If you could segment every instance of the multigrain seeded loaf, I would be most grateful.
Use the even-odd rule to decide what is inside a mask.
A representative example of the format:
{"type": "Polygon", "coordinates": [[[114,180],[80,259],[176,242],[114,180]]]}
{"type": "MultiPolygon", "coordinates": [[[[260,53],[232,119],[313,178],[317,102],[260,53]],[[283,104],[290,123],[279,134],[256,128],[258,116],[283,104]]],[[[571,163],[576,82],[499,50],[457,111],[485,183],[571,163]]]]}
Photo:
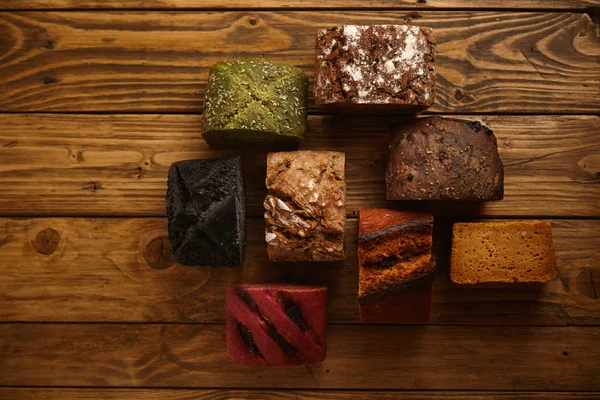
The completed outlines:
{"type": "Polygon", "coordinates": [[[325,151],[270,152],[267,159],[267,174],[266,183],[268,194],[264,202],[266,227],[265,237],[270,261],[335,261],[344,259],[345,191],[344,171],[345,159],[344,153],[325,151]]]}
{"type": "Polygon", "coordinates": [[[499,200],[503,198],[503,187],[504,176],[503,165],[498,154],[496,138],[491,130],[478,122],[438,117],[419,118],[393,127],[386,175],[388,200],[466,200],[470,201],[499,200]]]}
{"type": "Polygon", "coordinates": [[[433,222],[433,218],[430,214],[382,209],[363,209],[359,211],[358,257],[359,265],[359,290],[358,297],[361,321],[377,323],[427,323],[430,316],[432,288],[435,266],[435,258],[431,255],[433,222]]]}
{"type": "Polygon", "coordinates": [[[292,285],[233,284],[228,288],[227,295],[226,337],[228,352],[232,359],[243,364],[278,366],[313,364],[321,362],[326,354],[327,316],[327,288],[292,285]]]}
{"type": "Polygon", "coordinates": [[[506,283],[521,282],[547,282],[555,278],[558,272],[554,249],[550,222],[543,221],[532,221],[521,220],[515,221],[467,223],[454,223],[453,230],[450,269],[450,277],[453,282],[461,284],[474,284],[488,282],[502,282],[506,283]]]}
{"type": "Polygon", "coordinates": [[[316,39],[315,80],[314,91],[316,104],[324,105],[342,110],[373,112],[401,112],[409,114],[423,110],[434,103],[436,74],[435,61],[435,40],[431,29],[417,26],[399,25],[346,25],[339,27],[319,30],[316,39]]]}
{"type": "Polygon", "coordinates": [[[244,260],[245,248],[245,203],[242,176],[241,158],[237,156],[228,158],[179,161],[171,165],[168,178],[167,201],[168,232],[172,250],[176,260],[181,264],[209,266],[240,266],[244,260]]]}
{"type": "Polygon", "coordinates": [[[205,98],[203,137],[212,146],[241,146],[257,143],[265,145],[281,145],[285,146],[296,145],[304,139],[307,117],[308,79],[301,70],[293,66],[271,62],[259,59],[242,60],[219,62],[210,69],[205,98]]]}

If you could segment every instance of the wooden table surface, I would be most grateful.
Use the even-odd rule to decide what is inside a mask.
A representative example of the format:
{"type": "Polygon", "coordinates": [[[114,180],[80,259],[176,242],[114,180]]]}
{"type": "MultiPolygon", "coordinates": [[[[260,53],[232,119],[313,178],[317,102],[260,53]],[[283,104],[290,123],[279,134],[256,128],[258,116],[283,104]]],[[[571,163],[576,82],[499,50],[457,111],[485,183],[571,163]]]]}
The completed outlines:
{"type": "Polygon", "coordinates": [[[96,0],[1,0],[0,9],[0,399],[161,399],[180,400],[226,398],[275,399],[523,399],[600,399],[600,173],[600,0],[96,0]],[[394,206],[432,211],[436,216],[435,251],[439,260],[430,325],[360,325],[357,306],[356,218],[359,207],[385,207],[384,177],[389,119],[331,116],[310,102],[308,137],[302,148],[335,150],[347,152],[347,261],[333,265],[268,263],[264,241],[262,213],[266,153],[247,151],[243,153],[249,219],[247,259],[243,269],[190,268],[177,265],[169,249],[164,208],[168,166],[176,160],[227,155],[235,152],[210,150],[201,137],[200,122],[208,68],[220,59],[259,56],[300,66],[312,80],[313,42],[317,28],[348,24],[413,23],[435,28],[438,44],[437,104],[427,112],[484,121],[495,131],[506,177],[504,201],[479,205],[408,202],[394,206]],[[328,355],[321,365],[278,369],[253,368],[236,364],[225,354],[224,295],[227,284],[236,281],[323,283],[330,287],[328,355]],[[447,268],[451,222],[486,218],[540,218],[552,223],[559,269],[559,278],[545,285],[462,287],[449,283],[447,268]]]}

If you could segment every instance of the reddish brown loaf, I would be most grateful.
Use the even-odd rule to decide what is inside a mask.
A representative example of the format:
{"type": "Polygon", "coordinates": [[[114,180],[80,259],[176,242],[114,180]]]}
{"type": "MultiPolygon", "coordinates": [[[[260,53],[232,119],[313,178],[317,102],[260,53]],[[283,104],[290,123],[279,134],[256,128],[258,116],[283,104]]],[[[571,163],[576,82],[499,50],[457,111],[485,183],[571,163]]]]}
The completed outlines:
{"type": "Polygon", "coordinates": [[[431,253],[432,241],[433,217],[429,214],[381,209],[361,209],[359,215],[358,257],[359,261],[359,291],[358,295],[361,321],[379,323],[427,323],[430,316],[432,286],[435,268],[435,260],[431,253]]]}
{"type": "Polygon", "coordinates": [[[503,198],[503,184],[504,178],[503,165],[498,154],[496,138],[491,130],[478,122],[436,117],[415,119],[392,128],[392,134],[387,171],[387,200],[499,200],[503,198]]]}
{"type": "Polygon", "coordinates": [[[314,95],[316,103],[347,111],[386,112],[397,112],[412,113],[420,111],[434,104],[436,71],[435,66],[435,41],[431,29],[416,26],[398,25],[346,25],[318,31],[316,42],[315,77],[314,95]]]}
{"type": "Polygon", "coordinates": [[[345,192],[344,173],[345,153],[324,151],[270,152],[267,161],[267,176],[266,183],[268,194],[265,201],[266,238],[269,258],[273,261],[335,261],[344,259],[345,192]]]}

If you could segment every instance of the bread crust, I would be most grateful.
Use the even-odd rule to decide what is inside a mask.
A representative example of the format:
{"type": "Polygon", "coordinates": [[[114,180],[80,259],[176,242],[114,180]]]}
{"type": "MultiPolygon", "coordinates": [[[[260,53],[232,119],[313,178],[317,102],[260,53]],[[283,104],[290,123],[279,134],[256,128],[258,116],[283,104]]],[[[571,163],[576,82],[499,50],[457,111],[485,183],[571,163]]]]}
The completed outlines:
{"type": "Polygon", "coordinates": [[[315,63],[315,82],[314,91],[316,104],[328,106],[343,111],[388,112],[398,112],[415,113],[434,104],[436,75],[435,62],[435,39],[431,29],[422,27],[405,25],[346,25],[320,30],[317,34],[315,45],[316,54],[315,63]]]}
{"type": "Polygon", "coordinates": [[[384,297],[392,293],[406,290],[419,284],[420,280],[430,278],[435,271],[435,258],[431,255],[433,223],[433,218],[430,214],[406,212],[382,209],[360,209],[358,250],[359,272],[359,304],[363,305],[384,297]]]}
{"type": "Polygon", "coordinates": [[[468,201],[499,200],[503,199],[504,179],[503,164],[498,154],[496,137],[491,130],[479,122],[433,116],[434,117],[419,118],[393,127],[386,176],[388,200],[464,200],[468,201]]]}
{"type": "Polygon", "coordinates": [[[345,153],[324,151],[271,152],[267,159],[267,174],[266,183],[268,194],[264,202],[266,227],[265,234],[269,258],[273,261],[336,261],[344,259],[345,197],[345,153]]]}
{"type": "Polygon", "coordinates": [[[452,282],[460,284],[497,283],[545,283],[555,278],[558,274],[557,264],[554,248],[550,223],[546,221],[535,221],[519,220],[517,221],[505,221],[462,223],[455,223],[453,227],[452,246],[450,261],[450,275],[452,282]]]}
{"type": "Polygon", "coordinates": [[[237,157],[180,161],[171,165],[169,172],[166,205],[169,239],[174,256],[179,263],[187,265],[241,266],[245,256],[245,202],[242,177],[241,157],[237,157]]]}

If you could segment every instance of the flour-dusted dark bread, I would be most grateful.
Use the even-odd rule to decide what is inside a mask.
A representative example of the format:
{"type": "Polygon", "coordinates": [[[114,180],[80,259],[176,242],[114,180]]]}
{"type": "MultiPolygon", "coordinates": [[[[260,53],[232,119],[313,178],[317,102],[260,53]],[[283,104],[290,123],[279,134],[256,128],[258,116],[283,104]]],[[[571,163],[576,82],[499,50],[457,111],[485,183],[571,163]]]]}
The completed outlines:
{"type": "Polygon", "coordinates": [[[167,210],[169,238],[174,256],[179,263],[187,265],[226,266],[240,266],[244,260],[245,248],[245,204],[241,165],[241,158],[238,156],[229,158],[180,161],[172,164],[169,172],[167,196],[167,210]]]}
{"type": "Polygon", "coordinates": [[[388,200],[499,200],[503,198],[503,187],[504,176],[503,165],[498,154],[496,138],[490,129],[478,122],[438,117],[419,118],[393,127],[386,175],[388,200]]]}
{"type": "Polygon", "coordinates": [[[545,283],[555,278],[558,273],[550,222],[540,221],[517,220],[512,221],[477,222],[469,223],[455,223],[453,227],[452,246],[450,266],[450,276],[452,281],[459,284],[472,284],[493,282],[512,283],[532,282],[545,283]]]}
{"type": "Polygon", "coordinates": [[[401,25],[346,25],[318,31],[316,39],[315,79],[314,91],[316,104],[324,105],[345,111],[390,112],[415,113],[434,104],[436,75],[435,60],[435,40],[431,29],[417,26],[401,25]]]}
{"type": "Polygon", "coordinates": [[[241,146],[255,144],[288,146],[297,144],[304,139],[307,117],[308,79],[300,69],[293,66],[257,59],[218,62],[210,69],[205,99],[203,138],[211,145],[222,146],[241,146]]]}
{"type": "Polygon", "coordinates": [[[335,261],[344,259],[345,191],[344,171],[345,159],[344,153],[325,151],[272,152],[268,155],[266,184],[268,192],[265,202],[266,239],[269,258],[273,261],[335,261]]]}
{"type": "Polygon", "coordinates": [[[327,316],[327,288],[295,285],[261,284],[234,284],[229,286],[227,293],[226,337],[228,352],[232,359],[243,364],[278,366],[313,364],[321,362],[326,354],[327,316]]]}
{"type": "Polygon", "coordinates": [[[431,253],[432,242],[433,218],[430,214],[382,209],[362,208],[359,212],[358,258],[359,264],[359,290],[358,297],[361,321],[379,323],[427,323],[430,318],[432,286],[435,269],[435,260],[431,253]]]}

